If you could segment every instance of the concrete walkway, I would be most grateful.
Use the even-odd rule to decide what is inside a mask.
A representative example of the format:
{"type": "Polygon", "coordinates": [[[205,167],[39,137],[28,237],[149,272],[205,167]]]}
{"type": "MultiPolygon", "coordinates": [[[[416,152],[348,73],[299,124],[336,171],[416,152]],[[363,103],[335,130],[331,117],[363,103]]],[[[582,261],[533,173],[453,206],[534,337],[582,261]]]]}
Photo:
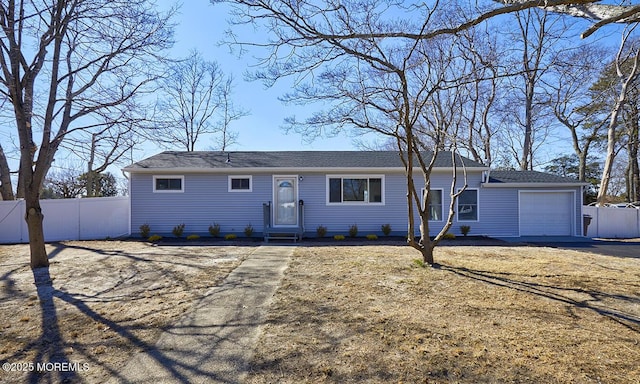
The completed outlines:
{"type": "Polygon", "coordinates": [[[117,372],[112,382],[125,383],[241,383],[246,375],[249,363],[269,306],[279,285],[293,253],[294,246],[261,246],[233,271],[228,276],[220,286],[216,287],[204,298],[199,302],[194,310],[186,314],[174,327],[163,333],[154,349],[136,354],[122,371],[117,372]]]}

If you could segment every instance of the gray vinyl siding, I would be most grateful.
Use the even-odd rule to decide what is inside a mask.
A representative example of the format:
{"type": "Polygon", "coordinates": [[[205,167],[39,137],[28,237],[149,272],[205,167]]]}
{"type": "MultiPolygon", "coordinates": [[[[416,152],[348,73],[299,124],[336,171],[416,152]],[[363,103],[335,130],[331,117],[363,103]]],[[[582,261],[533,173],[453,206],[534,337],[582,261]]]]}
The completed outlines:
{"type": "Polygon", "coordinates": [[[153,193],[153,176],[149,174],[133,174],[131,178],[131,211],[132,233],[139,233],[139,226],[145,223],[150,225],[152,234],[171,235],[172,228],[181,223],[185,224],[185,236],[189,234],[207,234],[209,225],[216,223],[220,224],[223,233],[235,233],[242,234],[246,226],[251,224],[257,232],[262,231],[262,203],[271,200],[271,175],[253,175],[253,192],[228,192],[228,175],[206,174],[184,174],[184,192],[170,193],[153,193]]]}
{"type": "MultiPolygon", "coordinates": [[[[184,176],[184,192],[168,193],[153,193],[153,174],[133,173],[130,179],[131,211],[131,228],[134,235],[139,234],[139,226],[146,223],[151,226],[151,233],[170,237],[172,228],[179,224],[185,223],[185,236],[192,234],[208,235],[209,224],[218,223],[223,234],[232,233],[243,235],[244,228],[249,224],[253,226],[256,236],[260,236],[263,230],[262,204],[273,201],[273,173],[247,174],[240,171],[232,173],[238,176],[252,176],[252,192],[228,192],[228,174],[206,173],[196,173],[173,176],[184,176]]],[[[341,175],[337,172],[300,172],[298,186],[298,199],[304,200],[304,228],[307,236],[314,236],[319,225],[327,227],[329,235],[338,234],[348,235],[350,225],[357,225],[361,236],[371,233],[380,235],[382,224],[390,224],[394,235],[406,235],[407,226],[406,180],[402,172],[384,174],[384,204],[337,205],[327,204],[327,175],[341,175]]],[[[509,236],[519,236],[519,211],[518,190],[536,190],[536,188],[481,188],[481,171],[469,172],[466,182],[469,188],[478,190],[478,221],[458,222],[456,214],[450,232],[460,236],[460,226],[467,225],[471,227],[470,235],[509,236]]],[[[447,171],[435,171],[431,178],[432,189],[441,189],[443,193],[443,220],[447,217],[450,201],[451,173],[447,171]]],[[[565,188],[574,191],[576,196],[575,234],[580,235],[582,226],[580,188],[565,188]]],[[[430,235],[434,236],[443,226],[446,220],[430,222],[430,235]]],[[[417,186],[423,185],[422,176],[418,173],[414,177],[417,186]]],[[[464,185],[464,178],[459,174],[456,190],[464,185]]],[[[419,218],[416,211],[415,229],[419,231],[419,218]]],[[[368,175],[365,171],[356,175],[368,175]]],[[[374,177],[381,174],[373,172],[374,177]]],[[[563,188],[551,188],[558,191],[563,188]]]]}
{"type": "Polygon", "coordinates": [[[556,188],[558,187],[548,188],[523,187],[519,188],[481,188],[481,198],[482,202],[480,208],[481,223],[477,224],[476,228],[471,224],[471,235],[485,235],[497,237],[515,237],[520,236],[519,199],[519,191],[569,191],[574,192],[575,197],[574,201],[575,205],[574,209],[575,215],[573,222],[573,234],[580,237],[582,233],[582,191],[580,187],[556,188]]]}
{"type": "MultiPolygon", "coordinates": [[[[359,235],[374,234],[381,234],[381,225],[390,223],[393,231],[399,233],[406,233],[407,216],[405,180],[403,174],[384,174],[383,204],[327,204],[327,174],[323,173],[315,174],[302,174],[303,180],[299,183],[300,199],[304,199],[305,213],[305,232],[310,236],[314,236],[319,225],[327,227],[328,235],[339,234],[348,235],[349,228],[353,225],[357,225],[359,235]]],[[[359,172],[357,175],[376,177],[381,174],[368,174],[359,172]]],[[[341,175],[330,171],[329,175],[341,175]]]]}
{"type": "MultiPolygon", "coordinates": [[[[457,206],[453,206],[456,213],[453,218],[453,223],[448,232],[457,235],[461,234],[460,227],[466,225],[471,227],[470,235],[481,235],[486,234],[485,228],[492,225],[486,221],[491,219],[491,215],[487,215],[485,211],[485,206],[484,191],[480,187],[482,176],[482,172],[469,172],[465,180],[464,175],[459,172],[457,176],[457,180],[455,190],[457,192],[464,186],[466,180],[467,189],[477,190],[478,196],[478,221],[467,221],[459,222],[457,215],[457,206]]],[[[443,198],[443,220],[439,221],[430,221],[429,226],[430,232],[430,236],[434,236],[441,231],[445,224],[449,213],[449,209],[451,201],[451,171],[439,171],[433,173],[431,177],[431,189],[438,189],[442,190],[443,198]]],[[[416,175],[414,178],[417,186],[422,182],[421,176],[416,175]]],[[[416,233],[419,229],[419,218],[416,210],[416,223],[415,221],[416,233]]],[[[499,223],[493,223],[493,225],[502,225],[499,223]]]]}
{"type": "Polygon", "coordinates": [[[510,237],[519,235],[519,223],[518,190],[509,188],[505,189],[499,188],[497,189],[485,188],[480,189],[480,212],[481,222],[475,225],[471,224],[471,230],[470,235],[485,235],[510,237]]]}

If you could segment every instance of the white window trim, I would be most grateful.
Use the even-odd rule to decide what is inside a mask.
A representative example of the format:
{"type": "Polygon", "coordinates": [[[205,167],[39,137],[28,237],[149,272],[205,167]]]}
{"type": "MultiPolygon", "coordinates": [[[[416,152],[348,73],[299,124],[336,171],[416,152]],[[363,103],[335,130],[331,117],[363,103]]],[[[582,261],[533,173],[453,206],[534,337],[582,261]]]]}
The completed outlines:
{"type": "Polygon", "coordinates": [[[334,174],[332,175],[326,175],[326,181],[325,185],[326,189],[326,206],[342,206],[346,205],[353,206],[385,206],[386,191],[385,176],[381,174],[334,174]],[[330,178],[351,179],[381,179],[381,202],[360,202],[356,201],[340,202],[330,202],[330,178]]]}
{"type": "MultiPolygon", "coordinates": [[[[459,216],[460,214],[458,207],[459,207],[459,195],[456,201],[456,218],[457,222],[479,222],[480,220],[480,202],[479,189],[477,188],[466,188],[465,191],[476,191],[476,195],[477,199],[476,202],[477,212],[477,216],[475,220],[460,220],[459,216]]],[[[458,192],[462,191],[458,188],[458,192]]]]}
{"type": "Polygon", "coordinates": [[[253,186],[252,176],[250,175],[229,175],[228,178],[228,192],[239,193],[248,192],[252,192],[253,186]],[[249,179],[249,188],[247,189],[232,189],[232,180],[234,179],[249,179]]]}
{"type": "MultiPolygon", "coordinates": [[[[440,191],[441,193],[441,198],[442,198],[440,215],[441,219],[439,220],[431,220],[430,218],[430,221],[435,223],[440,222],[444,222],[444,200],[445,195],[444,194],[444,189],[442,188],[431,188],[431,191],[440,191]]],[[[421,202],[424,203],[424,195],[426,188],[421,188],[421,202]]],[[[428,205],[426,208],[429,209],[428,205]]]]}
{"type": "Polygon", "coordinates": [[[185,189],[185,186],[184,175],[154,175],[153,178],[153,192],[156,193],[183,193],[185,189]],[[159,179],[180,179],[181,181],[181,189],[179,190],[157,190],[156,187],[157,183],[156,180],[159,179]]]}

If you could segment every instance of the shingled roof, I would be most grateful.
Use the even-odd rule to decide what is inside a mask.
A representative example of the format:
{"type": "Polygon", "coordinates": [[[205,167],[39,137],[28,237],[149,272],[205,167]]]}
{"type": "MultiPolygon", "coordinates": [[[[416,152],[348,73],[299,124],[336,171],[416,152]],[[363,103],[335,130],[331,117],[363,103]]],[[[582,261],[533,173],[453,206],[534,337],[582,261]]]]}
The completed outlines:
{"type": "MultiPolygon", "coordinates": [[[[261,168],[270,169],[303,169],[360,168],[404,168],[397,151],[283,151],[273,152],[261,151],[245,152],[241,151],[237,152],[200,151],[194,152],[166,151],[137,162],[123,169],[129,172],[142,172],[146,170],[165,171],[177,170],[238,169],[257,169],[261,168]]],[[[450,152],[440,152],[436,158],[435,168],[452,168],[452,157],[450,152]]],[[[482,164],[458,155],[456,159],[456,166],[464,165],[468,168],[487,168],[482,164]]]]}
{"type": "Polygon", "coordinates": [[[574,178],[564,177],[557,175],[535,171],[522,171],[510,170],[502,171],[494,170],[490,172],[489,183],[535,183],[558,184],[583,184],[574,178]]]}

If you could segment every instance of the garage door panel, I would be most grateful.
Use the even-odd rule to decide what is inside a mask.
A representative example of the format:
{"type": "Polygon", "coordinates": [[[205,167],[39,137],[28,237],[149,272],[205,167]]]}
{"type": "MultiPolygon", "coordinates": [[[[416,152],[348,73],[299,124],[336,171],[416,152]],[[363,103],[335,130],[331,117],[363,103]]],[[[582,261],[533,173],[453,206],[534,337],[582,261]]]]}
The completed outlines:
{"type": "Polygon", "coordinates": [[[574,194],[569,192],[520,192],[520,236],[567,236],[572,235],[572,225],[574,194]]]}

